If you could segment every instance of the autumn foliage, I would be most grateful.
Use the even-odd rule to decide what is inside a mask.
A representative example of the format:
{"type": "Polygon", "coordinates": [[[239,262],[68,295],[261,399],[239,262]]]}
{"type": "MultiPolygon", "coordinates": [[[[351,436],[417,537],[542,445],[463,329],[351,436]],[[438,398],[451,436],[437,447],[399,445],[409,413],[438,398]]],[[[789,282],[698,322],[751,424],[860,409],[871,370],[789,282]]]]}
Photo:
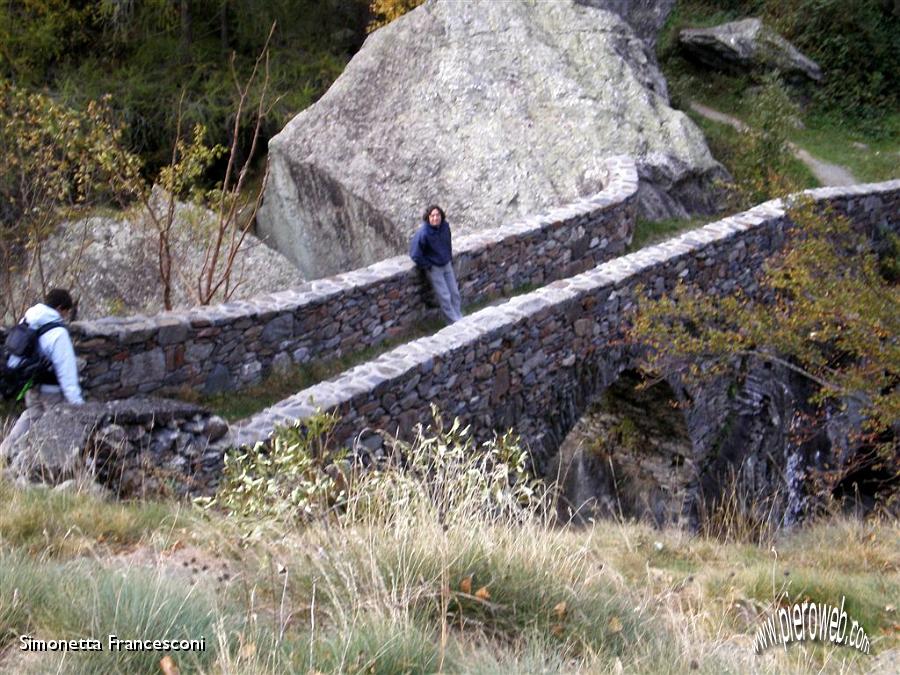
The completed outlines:
{"type": "Polygon", "coordinates": [[[752,295],[739,292],[720,298],[683,283],[665,298],[641,300],[630,337],[650,347],[644,366],[657,373],[677,373],[690,382],[733,373],[740,362],[749,358],[776,363],[798,373],[814,384],[811,403],[823,414],[844,409],[851,401],[861,406],[866,422],[855,433],[857,442],[876,449],[873,462],[897,462],[897,441],[892,430],[900,413],[900,290],[893,275],[898,255],[897,238],[889,233],[862,233],[855,230],[847,218],[801,199],[788,211],[793,224],[782,252],[772,256],[760,272],[759,287],[752,295]]]}

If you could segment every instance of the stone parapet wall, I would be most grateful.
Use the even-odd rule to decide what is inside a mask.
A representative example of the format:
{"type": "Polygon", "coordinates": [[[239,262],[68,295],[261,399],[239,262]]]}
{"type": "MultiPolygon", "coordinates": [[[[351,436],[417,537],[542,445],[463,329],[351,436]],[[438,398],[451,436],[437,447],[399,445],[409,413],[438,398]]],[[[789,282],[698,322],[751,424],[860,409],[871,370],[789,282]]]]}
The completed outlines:
{"type": "Polygon", "coordinates": [[[196,405],[164,399],[135,397],[111,402],[89,402],[81,406],[55,405],[34,420],[31,429],[6,450],[4,476],[16,481],[56,484],[89,477],[121,497],[174,494],[178,496],[212,492],[222,475],[224,452],[230,441],[227,422],[196,405]]]}
{"type": "MultiPolygon", "coordinates": [[[[254,416],[233,431],[236,442],[246,444],[266,440],[274,427],[310,417],[317,408],[342,414],[336,437],[345,443],[368,428],[406,435],[416,422],[429,421],[431,403],[436,403],[446,415],[459,416],[480,438],[513,426],[531,446],[539,465],[553,455],[588,403],[607,387],[629,363],[631,357],[621,345],[623,318],[640,286],[657,294],[671,289],[681,280],[693,282],[712,293],[728,293],[739,287],[752,293],[764,259],[781,246],[790,223],[780,200],[775,200],[601,265],[473,314],[427,338],[413,341],[299,393],[254,416]]],[[[863,229],[883,228],[900,229],[900,182],[812,190],[807,193],[820,204],[830,204],[863,229]]]]}
{"type": "MultiPolygon", "coordinates": [[[[176,390],[183,387],[211,392],[232,390],[258,381],[266,373],[315,360],[336,358],[405,334],[419,321],[439,313],[431,299],[427,281],[407,256],[398,256],[358,270],[304,284],[298,288],[242,301],[152,316],[114,317],[74,323],[71,327],[84,388],[91,397],[108,398],[176,390]]],[[[576,274],[623,253],[633,233],[638,178],[633,160],[621,156],[607,161],[608,180],[602,192],[541,216],[455,238],[454,261],[464,303],[475,303],[527,285],[537,285],[576,274]]]]}

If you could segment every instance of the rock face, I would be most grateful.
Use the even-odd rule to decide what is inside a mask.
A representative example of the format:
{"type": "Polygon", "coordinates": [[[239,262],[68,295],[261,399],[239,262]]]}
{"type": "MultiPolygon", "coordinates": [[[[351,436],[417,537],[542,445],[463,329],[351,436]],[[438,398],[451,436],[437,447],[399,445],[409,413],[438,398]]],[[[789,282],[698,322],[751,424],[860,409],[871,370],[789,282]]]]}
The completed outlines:
{"type": "Polygon", "coordinates": [[[204,493],[214,486],[220,475],[224,450],[229,440],[227,422],[197,406],[170,400],[146,397],[127,399],[105,403],[93,402],[81,406],[57,405],[46,410],[34,423],[32,427],[7,450],[5,474],[13,480],[57,485],[74,480],[95,482],[124,497],[165,494],[172,492],[179,495],[204,493]]]}
{"type": "Polygon", "coordinates": [[[749,18],[709,28],[682,30],[679,36],[679,42],[682,48],[695,59],[716,69],[733,71],[759,68],[778,71],[791,78],[807,79],[817,82],[822,80],[822,69],[781,36],[764,26],[759,18],[749,18]]]}
{"type": "Polygon", "coordinates": [[[680,524],[695,528],[715,525],[719,506],[740,507],[744,515],[775,528],[797,526],[830,499],[841,499],[863,514],[892,503],[897,492],[900,458],[881,463],[873,461],[872,447],[861,441],[864,419],[853,399],[845,401],[846,410],[828,409],[825,424],[819,424],[820,411],[808,402],[815,390],[809,381],[783,367],[751,360],[742,375],[707,383],[687,397],[662,384],[640,391],[637,377],[623,376],[579,421],[560,448],[559,464],[563,490],[560,508],[562,518],[582,520],[597,516],[631,516],[657,525],[680,524]]]}
{"type": "MultiPolygon", "coordinates": [[[[130,220],[107,217],[93,217],[78,221],[62,223],[42,245],[42,264],[49,277],[48,286],[60,286],[73,289],[73,295],[79,298],[79,317],[88,319],[117,314],[156,313],[164,309],[159,278],[156,235],[153,225],[138,217],[130,220]]],[[[173,299],[176,309],[195,305],[193,289],[204,257],[206,236],[215,216],[212,212],[189,204],[177,203],[172,238],[174,280],[173,299]]],[[[248,234],[237,256],[235,269],[241,282],[231,298],[236,300],[271,291],[281,290],[302,283],[303,277],[286,258],[268,247],[252,234],[248,234]]],[[[18,295],[27,305],[41,296],[36,277],[18,277],[18,295]]],[[[0,323],[11,323],[21,317],[1,316],[0,323]]],[[[165,208],[158,198],[153,202],[158,210],[165,208]]]]}
{"type": "Polygon", "coordinates": [[[637,387],[641,380],[632,372],[626,372],[582,417],[561,445],[551,475],[558,471],[562,479],[562,494],[559,503],[559,515],[564,520],[584,521],[594,517],[625,517],[645,520],[658,526],[677,525],[683,522],[684,510],[690,498],[689,488],[696,473],[691,439],[682,412],[675,404],[679,398],[665,382],[644,390],[637,387]]]}
{"type": "Polygon", "coordinates": [[[648,43],[651,47],[655,47],[659,32],[675,5],[676,0],[576,0],[577,4],[603,9],[617,13],[631,25],[636,34],[648,43]]]}
{"type": "Polygon", "coordinates": [[[636,157],[641,181],[639,200],[642,216],[659,218],[708,211],[713,207],[712,184],[727,174],[710,154],[700,131],[684,114],[669,108],[665,83],[649,46],[616,14],[570,1],[523,3],[486,0],[461,3],[431,1],[372,34],[338,80],[319,102],[296,117],[269,144],[270,177],[258,224],[269,243],[296,263],[308,277],[321,277],[404,252],[425,207],[434,201],[444,206],[455,232],[486,228],[559,205],[601,189],[603,158],[624,153],[636,157]]]}

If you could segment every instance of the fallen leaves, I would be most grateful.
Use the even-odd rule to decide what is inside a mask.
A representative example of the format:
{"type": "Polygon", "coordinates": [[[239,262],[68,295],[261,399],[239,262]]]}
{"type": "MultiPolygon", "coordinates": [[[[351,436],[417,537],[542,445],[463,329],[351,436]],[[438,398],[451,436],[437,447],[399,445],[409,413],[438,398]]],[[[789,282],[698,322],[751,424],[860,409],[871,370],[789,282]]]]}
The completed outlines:
{"type": "Polygon", "coordinates": [[[482,601],[486,601],[490,599],[491,595],[486,585],[482,586],[475,591],[474,596],[472,596],[473,576],[469,575],[461,580],[459,584],[459,589],[462,594],[468,595],[482,601]]]}

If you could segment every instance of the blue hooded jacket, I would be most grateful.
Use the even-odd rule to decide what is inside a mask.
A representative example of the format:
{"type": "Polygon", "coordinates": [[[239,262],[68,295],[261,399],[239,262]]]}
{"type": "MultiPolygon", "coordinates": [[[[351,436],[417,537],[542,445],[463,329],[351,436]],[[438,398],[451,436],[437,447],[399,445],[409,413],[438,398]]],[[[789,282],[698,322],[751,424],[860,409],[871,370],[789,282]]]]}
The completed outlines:
{"type": "Polygon", "coordinates": [[[452,255],[451,233],[449,223],[444,219],[438,227],[432,227],[427,221],[423,222],[420,228],[413,237],[410,248],[410,257],[420,267],[427,270],[434,266],[443,266],[451,261],[452,255]]]}

